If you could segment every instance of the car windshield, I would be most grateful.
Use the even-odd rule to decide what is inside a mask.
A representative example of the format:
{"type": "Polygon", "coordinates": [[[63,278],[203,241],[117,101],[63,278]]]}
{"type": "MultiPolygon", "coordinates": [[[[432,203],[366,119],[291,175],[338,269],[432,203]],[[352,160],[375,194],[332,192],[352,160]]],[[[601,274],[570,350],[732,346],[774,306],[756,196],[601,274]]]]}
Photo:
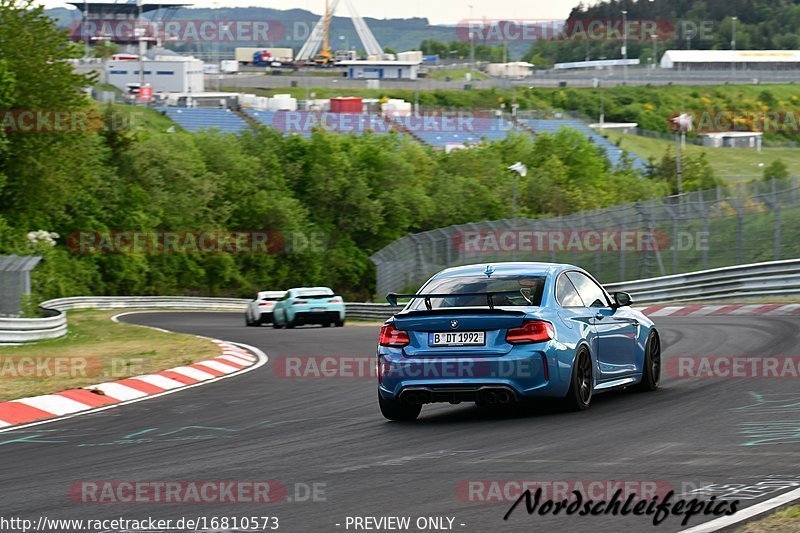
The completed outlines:
{"type": "MultiPolygon", "coordinates": [[[[505,276],[488,278],[484,275],[434,279],[422,289],[419,294],[452,295],[447,297],[430,299],[432,309],[441,308],[464,307],[489,307],[488,298],[484,294],[493,292],[492,301],[496,307],[511,306],[540,306],[544,292],[545,276],[505,276]]],[[[424,297],[411,301],[408,310],[424,310],[426,306],[424,297]]]]}

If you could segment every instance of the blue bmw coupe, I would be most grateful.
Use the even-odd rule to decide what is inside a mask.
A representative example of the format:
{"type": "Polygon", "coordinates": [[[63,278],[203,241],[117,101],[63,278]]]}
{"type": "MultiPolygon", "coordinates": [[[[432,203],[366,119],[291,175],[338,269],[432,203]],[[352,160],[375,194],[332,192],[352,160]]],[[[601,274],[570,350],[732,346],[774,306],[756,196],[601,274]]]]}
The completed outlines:
{"type": "Polygon", "coordinates": [[[381,328],[377,357],[380,410],[387,419],[397,421],[416,420],[424,404],[474,402],[480,405],[500,405],[538,398],[561,398],[571,410],[587,410],[595,393],[629,387],[647,391],[658,389],[661,369],[661,342],[653,321],[631,307],[631,297],[625,293],[610,295],[589,273],[575,266],[543,263],[497,263],[449,268],[432,277],[415,295],[388,294],[387,300],[395,306],[403,299],[405,307],[381,328]]]}

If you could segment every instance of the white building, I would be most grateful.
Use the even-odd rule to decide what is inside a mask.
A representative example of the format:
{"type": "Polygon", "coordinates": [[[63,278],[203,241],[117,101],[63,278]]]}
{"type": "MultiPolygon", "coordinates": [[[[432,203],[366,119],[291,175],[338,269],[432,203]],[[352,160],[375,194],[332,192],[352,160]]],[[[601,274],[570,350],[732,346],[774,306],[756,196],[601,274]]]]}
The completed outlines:
{"type": "Polygon", "coordinates": [[[499,63],[489,64],[487,67],[487,72],[490,76],[508,78],[526,78],[532,76],[534,65],[526,62],[511,62],[509,63],[499,63]]]}
{"type": "MultiPolygon", "coordinates": [[[[144,84],[150,84],[155,92],[195,93],[204,91],[204,74],[202,61],[191,57],[171,56],[160,56],[153,60],[149,59],[144,60],[144,84]]],[[[107,82],[126,92],[128,84],[138,84],[140,80],[140,61],[122,60],[109,60],[106,66],[106,75],[107,82]]]]}
{"type": "Polygon", "coordinates": [[[355,60],[357,61],[343,61],[337,64],[347,68],[347,77],[351,79],[406,79],[415,80],[418,78],[420,62],[416,61],[387,61],[383,60],[367,61],[355,60]]]}
{"type": "Polygon", "coordinates": [[[669,50],[662,56],[660,68],[682,70],[704,70],[727,69],[735,68],[739,70],[800,70],[800,50],[742,50],[738,51],[728,50],[669,50]]]}
{"type": "Polygon", "coordinates": [[[725,147],[734,148],[749,148],[758,150],[760,152],[762,148],[763,132],[713,132],[715,133],[702,134],[704,146],[719,148],[725,147]]]}

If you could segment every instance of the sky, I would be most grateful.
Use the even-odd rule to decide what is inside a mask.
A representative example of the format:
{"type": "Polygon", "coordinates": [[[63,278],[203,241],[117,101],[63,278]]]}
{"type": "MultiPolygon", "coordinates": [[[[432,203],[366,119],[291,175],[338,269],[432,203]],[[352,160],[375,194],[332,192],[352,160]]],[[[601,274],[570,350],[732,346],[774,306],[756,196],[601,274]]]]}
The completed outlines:
{"type": "MultiPolygon", "coordinates": [[[[566,19],[573,7],[579,4],[579,0],[350,0],[363,17],[386,18],[403,18],[420,17],[427,18],[434,24],[454,24],[461,20],[472,18],[509,19],[566,19]]],[[[301,8],[320,14],[324,11],[324,0],[178,0],[199,7],[235,7],[250,6],[283,9],[301,8]]],[[[62,0],[39,0],[45,7],[62,7],[66,5],[62,0]]],[[[337,14],[347,13],[343,2],[337,10],[337,14]]],[[[144,0],[145,3],[157,3],[157,0],[144,0]]]]}

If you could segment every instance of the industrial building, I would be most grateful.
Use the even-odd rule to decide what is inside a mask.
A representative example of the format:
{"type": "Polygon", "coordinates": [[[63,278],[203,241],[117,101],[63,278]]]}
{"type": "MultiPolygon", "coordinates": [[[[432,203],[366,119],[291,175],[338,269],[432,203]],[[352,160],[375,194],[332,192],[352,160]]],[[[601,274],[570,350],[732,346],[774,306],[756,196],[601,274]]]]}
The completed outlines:
{"type": "MultiPolygon", "coordinates": [[[[192,57],[172,56],[158,56],[154,59],[143,59],[144,71],[144,83],[149,84],[155,92],[198,93],[204,91],[204,81],[203,62],[192,57]]],[[[109,60],[106,65],[106,82],[126,92],[129,85],[140,83],[140,62],[136,60],[109,60]]]]}
{"type": "Polygon", "coordinates": [[[670,50],[663,55],[660,68],[680,70],[718,70],[725,69],[748,70],[800,70],[800,51],[795,50],[670,50]]]}
{"type": "Polygon", "coordinates": [[[512,62],[510,63],[495,63],[487,65],[487,72],[490,76],[497,77],[518,79],[525,78],[532,76],[534,65],[526,62],[512,62]]]}
{"type": "Polygon", "coordinates": [[[339,65],[347,68],[347,77],[353,79],[401,79],[414,80],[418,79],[419,71],[421,62],[415,61],[399,61],[383,60],[365,61],[357,60],[355,61],[341,61],[339,65]]]}

